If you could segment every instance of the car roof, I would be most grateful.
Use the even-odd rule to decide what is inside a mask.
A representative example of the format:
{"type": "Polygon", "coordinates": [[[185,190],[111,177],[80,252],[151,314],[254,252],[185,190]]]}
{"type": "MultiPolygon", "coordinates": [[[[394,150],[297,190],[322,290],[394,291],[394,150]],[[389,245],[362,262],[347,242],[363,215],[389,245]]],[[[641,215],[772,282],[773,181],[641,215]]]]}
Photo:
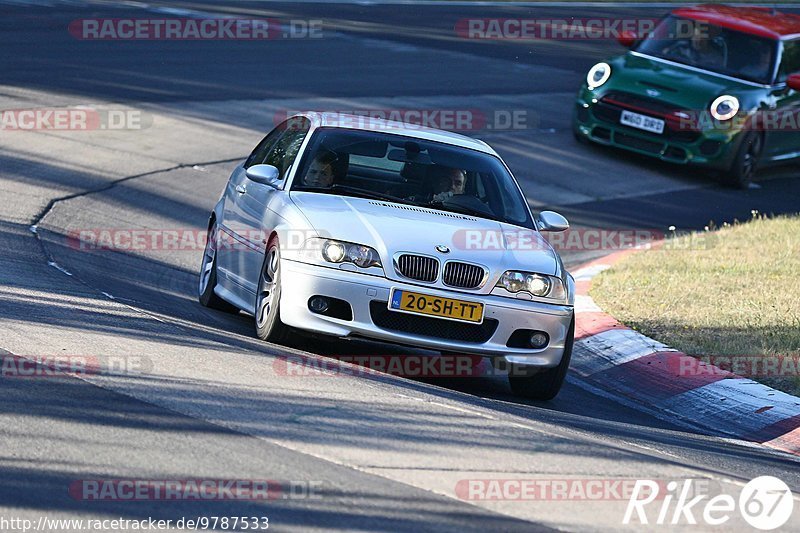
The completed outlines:
{"type": "Polygon", "coordinates": [[[673,11],[674,15],[701,21],[742,32],[776,40],[800,36],[800,16],[762,7],[738,7],[721,4],[704,4],[699,6],[679,8],[673,11]]]}
{"type": "Polygon", "coordinates": [[[442,143],[474,150],[496,156],[499,156],[490,146],[481,140],[468,137],[464,135],[414,124],[361,115],[327,112],[322,113],[305,113],[301,114],[311,119],[311,128],[324,127],[340,128],[389,133],[442,143]]]}

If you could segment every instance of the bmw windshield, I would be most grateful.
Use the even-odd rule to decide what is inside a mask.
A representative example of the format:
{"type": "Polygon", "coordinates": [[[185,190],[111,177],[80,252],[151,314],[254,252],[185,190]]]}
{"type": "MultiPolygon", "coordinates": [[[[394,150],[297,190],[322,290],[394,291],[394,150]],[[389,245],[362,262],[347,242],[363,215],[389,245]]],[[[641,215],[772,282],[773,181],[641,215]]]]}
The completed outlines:
{"type": "Polygon", "coordinates": [[[319,128],[314,135],[300,165],[291,190],[360,197],[394,202],[495,220],[525,227],[533,228],[528,207],[514,180],[500,160],[492,155],[456,146],[388,133],[331,128],[319,128]]]}
{"type": "Polygon", "coordinates": [[[638,44],[635,50],[640,53],[660,58],[749,81],[765,84],[773,82],[775,60],[778,48],[778,41],[729,29],[704,22],[673,16],[669,16],[660,22],[658,26],[638,44]]]}

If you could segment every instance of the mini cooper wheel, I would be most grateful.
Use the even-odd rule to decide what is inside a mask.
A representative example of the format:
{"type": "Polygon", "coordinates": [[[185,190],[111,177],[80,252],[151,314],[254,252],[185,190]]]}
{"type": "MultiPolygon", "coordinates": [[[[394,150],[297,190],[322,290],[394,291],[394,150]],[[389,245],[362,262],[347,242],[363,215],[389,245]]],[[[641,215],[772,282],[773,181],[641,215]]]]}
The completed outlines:
{"type": "Polygon", "coordinates": [[[564,350],[560,363],[555,367],[541,371],[537,371],[524,365],[511,365],[508,378],[512,391],[515,395],[537,400],[551,400],[558,394],[563,384],[570,363],[574,340],[574,334],[575,322],[573,317],[565,343],[564,350]]]}
{"type": "Polygon", "coordinates": [[[280,249],[277,237],[273,237],[269,242],[259,278],[255,314],[256,333],[259,338],[266,341],[276,343],[282,343],[289,339],[290,328],[281,322],[279,308],[281,292],[281,286],[280,249]]]}
{"type": "Polygon", "coordinates": [[[217,276],[216,245],[218,228],[215,221],[209,229],[201,266],[198,291],[200,303],[206,307],[233,313],[238,313],[239,309],[222,299],[214,292],[217,282],[217,276]]]}
{"type": "Polygon", "coordinates": [[[738,152],[727,175],[727,183],[732,186],[743,189],[747,189],[755,176],[759,159],[763,148],[763,136],[756,132],[751,131],[746,133],[738,152]]]}

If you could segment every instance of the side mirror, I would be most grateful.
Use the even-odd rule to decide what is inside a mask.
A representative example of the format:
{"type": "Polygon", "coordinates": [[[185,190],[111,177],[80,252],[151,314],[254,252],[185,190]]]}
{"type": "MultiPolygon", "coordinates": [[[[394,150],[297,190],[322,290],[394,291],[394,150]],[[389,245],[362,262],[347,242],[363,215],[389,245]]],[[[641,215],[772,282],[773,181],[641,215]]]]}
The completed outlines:
{"type": "Polygon", "coordinates": [[[788,76],[787,81],[787,86],[796,91],[800,91],[800,73],[795,73],[788,76]]]}
{"type": "Polygon", "coordinates": [[[625,30],[620,33],[617,39],[620,44],[627,48],[631,48],[637,39],[637,34],[629,30],[625,30]]]}
{"type": "Polygon", "coordinates": [[[259,165],[254,165],[246,169],[246,175],[248,179],[256,183],[262,184],[277,188],[279,184],[279,172],[277,168],[271,165],[263,164],[257,164],[259,165]]]}
{"type": "Polygon", "coordinates": [[[558,213],[551,211],[542,211],[538,217],[538,223],[540,231],[546,231],[557,232],[566,231],[569,227],[569,223],[566,218],[558,213]]]}

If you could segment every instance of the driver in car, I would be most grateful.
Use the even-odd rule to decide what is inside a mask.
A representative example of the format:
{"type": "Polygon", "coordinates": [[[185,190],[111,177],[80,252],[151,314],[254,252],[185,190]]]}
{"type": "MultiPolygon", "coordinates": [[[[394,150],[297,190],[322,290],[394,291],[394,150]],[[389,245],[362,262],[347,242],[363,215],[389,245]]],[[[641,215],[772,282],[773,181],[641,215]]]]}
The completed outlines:
{"type": "Polygon", "coordinates": [[[665,53],[681,61],[696,65],[717,66],[726,67],[728,58],[727,47],[721,29],[717,26],[700,23],[695,23],[692,28],[690,38],[679,42],[667,47],[665,53]]]}
{"type": "Polygon", "coordinates": [[[303,185],[316,188],[328,188],[332,186],[334,181],[334,172],[333,165],[337,158],[335,153],[328,151],[324,151],[315,155],[303,179],[303,185]]]}
{"type": "Polygon", "coordinates": [[[466,180],[466,176],[463,170],[456,168],[449,168],[448,171],[440,176],[435,190],[440,191],[435,193],[432,198],[432,202],[441,202],[455,195],[464,194],[466,180]]]}

